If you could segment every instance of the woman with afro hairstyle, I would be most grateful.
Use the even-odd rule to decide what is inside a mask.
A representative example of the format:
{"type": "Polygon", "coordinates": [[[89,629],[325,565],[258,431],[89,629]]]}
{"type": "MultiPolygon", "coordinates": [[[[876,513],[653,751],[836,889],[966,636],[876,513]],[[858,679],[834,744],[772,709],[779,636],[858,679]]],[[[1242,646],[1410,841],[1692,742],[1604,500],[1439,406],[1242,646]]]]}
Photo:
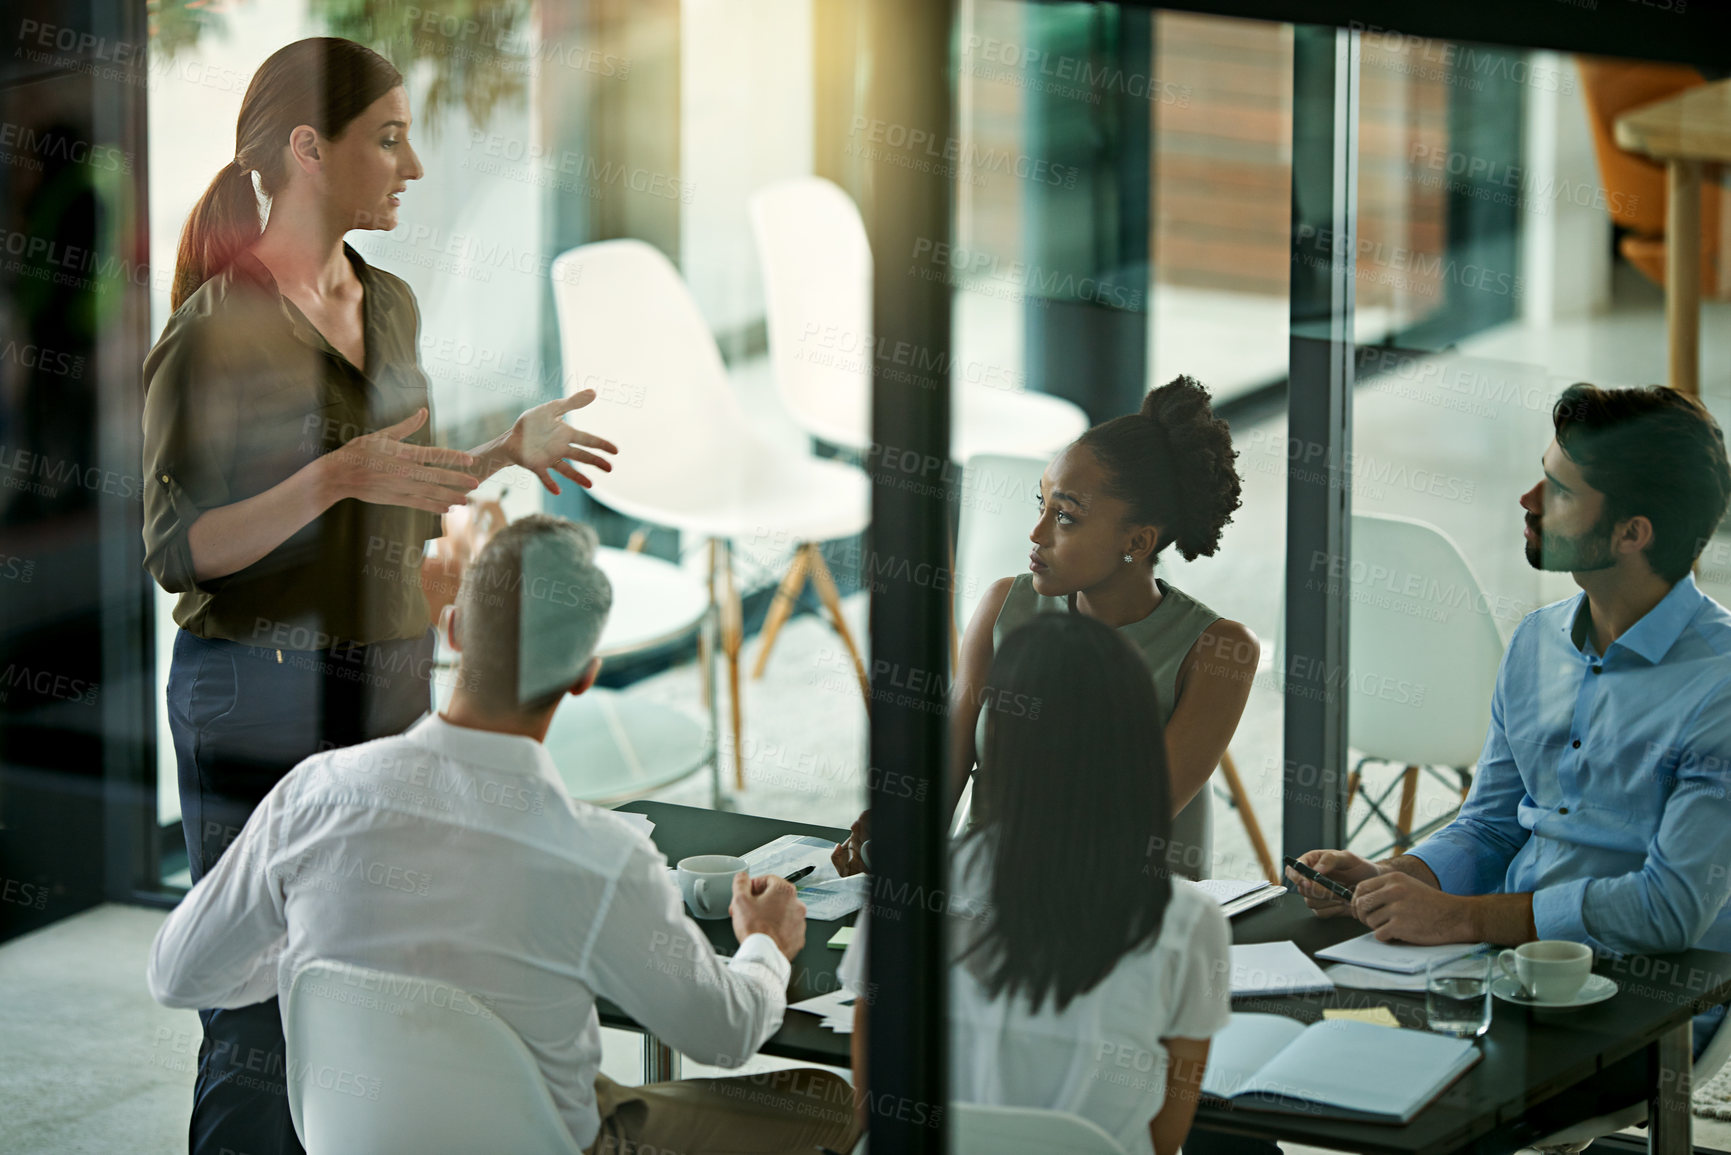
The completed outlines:
{"type": "MultiPolygon", "coordinates": [[[[1149,869],[1195,879],[1208,876],[1212,856],[1210,805],[1204,787],[1226,751],[1247,701],[1261,648],[1254,634],[1241,623],[1225,618],[1156,575],[1157,557],[1170,545],[1187,560],[1216,553],[1223,529],[1242,502],[1228,423],[1214,415],[1206,387],[1184,375],[1147,395],[1138,413],[1109,420],[1088,430],[1050,462],[1032,498],[1037,508],[1027,572],[995,581],[976,609],[962,640],[952,697],[950,798],[957,801],[982,751],[981,704],[993,695],[987,677],[998,645],[1007,634],[1038,613],[1074,611],[1117,628],[1141,654],[1153,676],[1165,737],[1173,819],[1169,845],[1151,848],[1149,869]]],[[[866,814],[834,856],[844,875],[866,867],[858,851],[866,839],[866,814]]],[[[1053,716],[1048,724],[1062,728],[1066,720],[1053,716]]]]}

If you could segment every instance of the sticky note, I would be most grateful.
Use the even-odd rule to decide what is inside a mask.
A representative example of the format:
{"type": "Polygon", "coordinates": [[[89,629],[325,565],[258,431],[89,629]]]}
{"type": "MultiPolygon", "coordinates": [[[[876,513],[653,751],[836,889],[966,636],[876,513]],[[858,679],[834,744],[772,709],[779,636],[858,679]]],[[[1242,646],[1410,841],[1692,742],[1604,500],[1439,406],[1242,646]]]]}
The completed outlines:
{"type": "Polygon", "coordinates": [[[844,949],[851,943],[855,928],[850,926],[841,928],[827,943],[828,947],[834,949],[844,949]]]}
{"type": "Polygon", "coordinates": [[[1324,1009],[1324,1019],[1345,1019],[1398,1028],[1400,1023],[1386,1004],[1370,1008],[1354,1009],[1324,1009]]]}

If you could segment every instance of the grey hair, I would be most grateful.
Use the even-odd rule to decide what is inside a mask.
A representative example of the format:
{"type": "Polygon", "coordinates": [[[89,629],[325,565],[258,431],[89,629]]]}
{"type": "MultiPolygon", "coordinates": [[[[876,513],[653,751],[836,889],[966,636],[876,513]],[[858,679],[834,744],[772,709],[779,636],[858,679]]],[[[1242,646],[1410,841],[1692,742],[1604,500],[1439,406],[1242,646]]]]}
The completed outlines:
{"type": "Polygon", "coordinates": [[[535,713],[555,704],[584,671],[594,653],[612,605],[612,585],[594,561],[598,540],[593,528],[543,513],[518,519],[494,535],[468,567],[458,594],[457,632],[463,670],[461,682],[482,709],[493,713],[535,713]]]}

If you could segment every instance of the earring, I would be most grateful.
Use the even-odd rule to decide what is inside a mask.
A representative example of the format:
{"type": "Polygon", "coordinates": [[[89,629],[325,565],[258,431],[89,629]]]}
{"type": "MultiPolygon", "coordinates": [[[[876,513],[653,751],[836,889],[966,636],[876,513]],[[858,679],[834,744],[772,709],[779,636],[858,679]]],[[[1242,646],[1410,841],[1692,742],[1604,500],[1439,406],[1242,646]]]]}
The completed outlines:
{"type": "Polygon", "coordinates": [[[1132,563],[1134,560],[1133,555],[1127,553],[1123,555],[1123,561],[1126,563],[1132,563]]]}

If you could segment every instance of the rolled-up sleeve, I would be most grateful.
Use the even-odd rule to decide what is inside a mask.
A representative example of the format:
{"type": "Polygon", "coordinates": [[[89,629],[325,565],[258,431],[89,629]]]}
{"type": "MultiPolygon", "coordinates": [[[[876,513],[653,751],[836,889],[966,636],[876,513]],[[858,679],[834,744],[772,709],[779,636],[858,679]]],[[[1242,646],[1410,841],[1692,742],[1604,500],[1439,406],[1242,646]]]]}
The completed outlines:
{"type": "Polygon", "coordinates": [[[1527,790],[1506,735],[1505,712],[1510,669],[1522,651],[1518,630],[1501,665],[1492,696],[1490,724],[1469,794],[1455,819],[1408,853],[1424,862],[1436,877],[1441,889],[1451,894],[1474,895],[1501,893],[1512,861],[1531,835],[1519,820],[1519,805],[1527,790]]]}
{"type": "Polygon", "coordinates": [[[175,317],[145,361],[143,433],[145,569],[169,593],[214,592],[226,579],[196,580],[188,537],[189,528],[205,510],[229,503],[236,438],[236,394],[205,326],[175,317]]]}

